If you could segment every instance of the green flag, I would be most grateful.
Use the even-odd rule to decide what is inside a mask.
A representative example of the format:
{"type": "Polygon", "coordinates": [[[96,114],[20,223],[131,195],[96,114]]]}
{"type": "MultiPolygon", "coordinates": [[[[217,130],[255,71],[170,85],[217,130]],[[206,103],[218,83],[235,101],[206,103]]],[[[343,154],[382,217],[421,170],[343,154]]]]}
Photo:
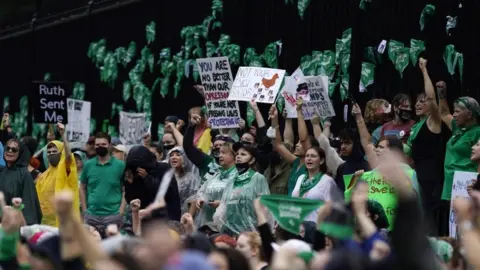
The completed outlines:
{"type": "Polygon", "coordinates": [[[324,203],[322,201],[318,201],[300,198],[296,198],[284,195],[264,195],[260,197],[260,202],[270,211],[274,218],[279,224],[282,228],[290,232],[295,234],[299,234],[300,230],[300,225],[304,220],[307,215],[316,210],[324,203]]]}

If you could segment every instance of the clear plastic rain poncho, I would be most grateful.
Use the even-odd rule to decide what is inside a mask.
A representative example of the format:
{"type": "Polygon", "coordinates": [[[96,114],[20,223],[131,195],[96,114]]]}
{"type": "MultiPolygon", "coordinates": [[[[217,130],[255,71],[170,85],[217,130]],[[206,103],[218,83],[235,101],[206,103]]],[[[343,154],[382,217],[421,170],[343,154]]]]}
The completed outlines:
{"type": "Polygon", "coordinates": [[[257,219],[253,203],[255,199],[262,195],[269,195],[270,193],[268,183],[263,175],[250,169],[246,172],[236,177],[235,180],[230,183],[225,190],[220,205],[217,209],[214,219],[219,226],[220,230],[225,233],[232,233],[238,235],[243,232],[248,231],[256,231],[257,223],[257,219]]]}
{"type": "Polygon", "coordinates": [[[180,174],[175,171],[175,178],[177,182],[179,192],[181,209],[182,215],[188,212],[189,208],[188,204],[192,201],[192,197],[196,194],[200,187],[200,176],[198,170],[188,158],[185,153],[182,147],[173,147],[168,153],[168,159],[171,153],[178,152],[182,156],[183,160],[183,170],[180,174]]]}
{"type": "Polygon", "coordinates": [[[221,200],[225,190],[228,184],[234,180],[237,174],[237,171],[235,165],[229,169],[225,170],[223,168],[219,168],[217,173],[207,179],[202,185],[200,189],[194,197],[189,201],[197,200],[201,200],[205,202],[197,215],[195,219],[196,226],[198,228],[208,223],[213,221],[213,216],[216,210],[208,205],[209,201],[221,200]]]}

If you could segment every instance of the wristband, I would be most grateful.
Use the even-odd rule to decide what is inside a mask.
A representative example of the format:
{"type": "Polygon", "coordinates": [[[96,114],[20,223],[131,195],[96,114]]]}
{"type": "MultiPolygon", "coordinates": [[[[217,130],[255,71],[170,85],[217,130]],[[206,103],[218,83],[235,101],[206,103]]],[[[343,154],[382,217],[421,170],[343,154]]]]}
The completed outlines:
{"type": "Polygon", "coordinates": [[[18,207],[14,207],[14,209],[21,211],[24,209],[25,205],[23,203],[17,208],[18,207]]]}

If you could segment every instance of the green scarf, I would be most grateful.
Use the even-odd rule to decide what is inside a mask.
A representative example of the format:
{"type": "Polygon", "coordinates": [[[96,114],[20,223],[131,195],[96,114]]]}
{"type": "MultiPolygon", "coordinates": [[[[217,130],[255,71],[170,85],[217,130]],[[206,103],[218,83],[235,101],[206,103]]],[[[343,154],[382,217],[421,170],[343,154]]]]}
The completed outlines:
{"type": "Polygon", "coordinates": [[[230,167],[232,168],[226,169],[220,168],[220,180],[223,180],[229,177],[229,175],[234,171],[232,170],[236,170],[236,167],[234,166],[230,167]]]}
{"type": "Polygon", "coordinates": [[[248,171],[242,174],[237,176],[234,182],[234,188],[242,186],[246,184],[251,180],[253,176],[256,172],[254,170],[250,169],[248,171]]]}
{"type": "Polygon", "coordinates": [[[305,177],[302,182],[300,188],[300,192],[299,196],[301,197],[311,189],[318,184],[318,183],[323,175],[324,174],[319,172],[312,178],[308,179],[308,174],[309,173],[305,174],[305,177]]]}
{"type": "Polygon", "coordinates": [[[418,135],[418,134],[420,130],[428,119],[428,117],[423,117],[421,120],[414,125],[413,125],[411,129],[410,136],[408,139],[407,144],[410,148],[411,146],[412,148],[413,142],[418,135]]]}

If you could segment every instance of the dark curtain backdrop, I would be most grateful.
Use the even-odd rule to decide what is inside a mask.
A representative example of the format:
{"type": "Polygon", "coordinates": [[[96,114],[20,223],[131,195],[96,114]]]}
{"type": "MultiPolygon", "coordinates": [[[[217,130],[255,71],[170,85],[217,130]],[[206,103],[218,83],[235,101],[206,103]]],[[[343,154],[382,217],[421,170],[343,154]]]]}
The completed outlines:
{"type": "MultiPolygon", "coordinates": [[[[429,61],[428,66],[433,81],[445,80],[449,87],[448,97],[451,102],[457,97],[467,95],[478,98],[480,88],[475,78],[480,72],[478,65],[480,58],[478,47],[480,21],[476,17],[480,10],[480,2],[472,0],[461,1],[464,8],[458,9],[460,1],[444,0],[373,0],[364,12],[358,8],[359,0],[312,0],[303,20],[298,16],[296,5],[285,5],[283,0],[225,0],[222,20],[223,28],[214,31],[211,40],[216,42],[221,32],[230,35],[233,43],[240,44],[243,56],[244,48],[255,47],[260,54],[271,41],[282,40],[283,46],[279,67],[291,72],[299,65],[300,57],[315,50],[334,50],[336,40],[346,28],[353,28],[350,91],[355,99],[362,104],[374,97],[392,98],[396,94],[402,92],[409,94],[413,97],[423,89],[422,78],[417,66],[409,64],[402,79],[385,54],[382,63],[376,67],[375,82],[366,93],[358,93],[358,85],[364,48],[368,46],[378,46],[382,39],[393,39],[403,42],[409,47],[411,38],[425,40],[427,50],[423,54],[429,61]],[[446,44],[454,44],[457,50],[463,53],[465,61],[463,84],[458,75],[450,76],[442,59],[446,44]],[[429,3],[436,5],[436,15],[427,22],[425,32],[420,31],[419,21],[421,10],[429,3]],[[458,24],[450,36],[445,35],[446,15],[458,16],[458,24]]],[[[18,111],[20,97],[31,92],[31,80],[41,80],[46,72],[51,72],[53,80],[71,82],[80,81],[86,84],[86,100],[92,101],[92,117],[96,119],[99,128],[103,119],[110,119],[112,103],[124,104],[128,110],[136,108],[133,100],[123,103],[122,96],[122,84],[127,78],[131,65],[126,69],[120,68],[119,78],[114,89],[100,82],[98,70],[86,56],[89,43],[106,37],[109,50],[128,45],[129,41],[136,40],[138,52],[145,44],[145,25],[154,20],[157,24],[157,39],[150,47],[157,57],[161,48],[170,47],[175,54],[182,45],[179,33],[184,26],[199,24],[210,12],[211,0],[185,0],[167,1],[145,0],[127,6],[62,24],[22,36],[0,41],[0,99],[9,95],[11,104],[10,112],[18,111]]],[[[172,94],[162,99],[157,88],[153,95],[153,132],[166,115],[175,114],[185,119],[189,108],[204,103],[201,97],[192,87],[194,81],[185,78],[179,95],[175,100],[172,94]]],[[[343,115],[343,104],[337,91],[332,98],[338,115],[343,115]]],[[[146,71],[144,81],[150,88],[157,76],[146,71]]],[[[269,106],[261,106],[265,114],[269,106]]],[[[337,117],[338,128],[342,117],[337,117]]],[[[154,73],[160,72],[157,66],[154,73]]],[[[115,123],[119,119],[111,119],[115,123]]]]}

